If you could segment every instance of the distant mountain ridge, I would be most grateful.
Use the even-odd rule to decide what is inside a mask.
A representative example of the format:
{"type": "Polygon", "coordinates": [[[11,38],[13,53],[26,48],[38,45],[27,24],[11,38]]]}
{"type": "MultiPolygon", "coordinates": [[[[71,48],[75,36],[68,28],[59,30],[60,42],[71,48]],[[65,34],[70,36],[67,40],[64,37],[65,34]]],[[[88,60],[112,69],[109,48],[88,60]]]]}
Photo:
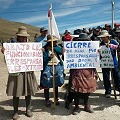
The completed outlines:
{"type": "Polygon", "coordinates": [[[28,32],[30,35],[30,37],[29,37],[31,40],[32,42],[34,40],[34,36],[37,32],[39,35],[39,29],[41,28],[37,27],[27,24],[19,22],[17,22],[6,20],[2,18],[0,18],[0,39],[3,39],[4,42],[11,38],[12,37],[16,37],[15,33],[18,31],[18,27],[23,26],[27,27],[28,32]]]}

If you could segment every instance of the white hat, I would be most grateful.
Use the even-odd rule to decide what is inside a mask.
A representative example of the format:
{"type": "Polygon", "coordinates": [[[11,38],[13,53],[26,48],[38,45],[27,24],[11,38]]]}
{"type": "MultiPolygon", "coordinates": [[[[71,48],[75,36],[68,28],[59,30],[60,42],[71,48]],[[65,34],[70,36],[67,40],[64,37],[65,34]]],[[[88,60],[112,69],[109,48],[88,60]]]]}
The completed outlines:
{"type": "Polygon", "coordinates": [[[24,26],[20,26],[22,27],[18,28],[18,32],[15,34],[18,36],[23,36],[27,37],[30,36],[27,32],[27,28],[24,26]]]}
{"type": "Polygon", "coordinates": [[[108,37],[106,36],[110,37],[112,35],[109,34],[107,30],[103,30],[99,33],[101,34],[97,37],[108,37]]]}
{"type": "Polygon", "coordinates": [[[120,28],[119,27],[116,31],[117,33],[120,32],[120,28]]]}

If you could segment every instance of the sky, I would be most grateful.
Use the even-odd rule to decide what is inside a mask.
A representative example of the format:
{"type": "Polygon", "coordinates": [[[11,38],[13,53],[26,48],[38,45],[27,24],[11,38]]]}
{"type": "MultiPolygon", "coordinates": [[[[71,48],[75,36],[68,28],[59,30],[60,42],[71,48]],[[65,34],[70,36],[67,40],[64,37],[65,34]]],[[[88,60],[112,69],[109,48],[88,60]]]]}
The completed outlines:
{"type": "MultiPolygon", "coordinates": [[[[59,32],[62,34],[66,29],[71,31],[72,34],[75,29],[89,28],[92,27],[103,26],[106,24],[112,24],[112,6],[111,2],[112,0],[0,0],[0,18],[3,18],[11,21],[20,22],[32,25],[38,27],[44,27],[48,28],[48,11],[50,7],[50,3],[52,3],[52,9],[54,16],[55,17],[59,32]]],[[[120,23],[120,0],[113,0],[114,2],[114,22],[116,22],[120,23]]]]}

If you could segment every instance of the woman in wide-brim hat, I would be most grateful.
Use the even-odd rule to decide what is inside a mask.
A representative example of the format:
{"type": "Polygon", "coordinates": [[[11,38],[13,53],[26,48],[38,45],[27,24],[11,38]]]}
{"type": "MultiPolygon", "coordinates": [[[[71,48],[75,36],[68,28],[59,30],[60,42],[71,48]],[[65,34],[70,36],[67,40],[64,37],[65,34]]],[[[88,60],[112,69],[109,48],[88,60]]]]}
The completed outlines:
{"type": "Polygon", "coordinates": [[[43,57],[43,71],[42,69],[41,74],[40,87],[44,89],[45,103],[47,107],[51,107],[51,103],[49,99],[49,88],[53,88],[53,75],[55,79],[55,93],[56,105],[59,105],[58,98],[58,87],[62,86],[64,83],[64,72],[63,63],[60,57],[64,52],[63,48],[59,47],[57,44],[58,39],[57,38],[53,36],[53,39],[52,39],[50,35],[48,35],[47,38],[47,44],[42,48],[44,48],[43,57]],[[54,76],[53,74],[52,63],[53,65],[52,61],[54,61],[54,76]],[[51,41],[53,40],[53,44],[54,54],[52,52],[52,43],[51,41]]]}
{"type": "MultiPolygon", "coordinates": [[[[35,95],[35,94],[38,90],[38,86],[35,75],[34,76],[34,72],[30,71],[32,72],[25,72],[15,73],[9,74],[8,79],[6,92],[8,96],[13,96],[13,107],[14,109],[13,120],[17,120],[19,117],[18,113],[19,99],[20,96],[25,96],[26,106],[26,116],[31,117],[32,117],[33,114],[32,113],[30,109],[31,105],[31,95],[35,95]]],[[[18,27],[18,32],[16,33],[17,39],[18,44],[20,42],[27,42],[27,37],[30,36],[27,32],[27,28],[23,26],[22,25],[19,29],[18,27]]]]}
{"type": "MultiPolygon", "coordinates": [[[[112,36],[108,33],[108,31],[106,30],[102,30],[99,36],[97,37],[100,37],[102,41],[101,40],[100,46],[105,46],[110,48],[110,52],[111,52],[113,58],[114,68],[112,68],[113,76],[115,84],[115,88],[119,91],[120,91],[120,72],[118,68],[118,63],[116,51],[118,47],[119,43],[114,39],[109,38],[112,36]]],[[[102,68],[103,78],[105,91],[105,95],[108,99],[111,95],[111,90],[110,75],[110,68],[102,68]]]]}

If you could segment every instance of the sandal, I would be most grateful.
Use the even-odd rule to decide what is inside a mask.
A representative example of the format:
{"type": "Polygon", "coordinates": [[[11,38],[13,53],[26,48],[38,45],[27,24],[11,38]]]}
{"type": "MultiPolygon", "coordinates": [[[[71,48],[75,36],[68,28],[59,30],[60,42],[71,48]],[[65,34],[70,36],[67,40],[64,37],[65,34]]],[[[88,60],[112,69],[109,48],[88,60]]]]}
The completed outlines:
{"type": "Polygon", "coordinates": [[[91,113],[94,113],[93,109],[89,106],[91,105],[85,105],[84,107],[84,111],[91,113]]]}
{"type": "Polygon", "coordinates": [[[46,103],[46,107],[51,107],[51,103],[50,100],[47,100],[46,103]]]}

